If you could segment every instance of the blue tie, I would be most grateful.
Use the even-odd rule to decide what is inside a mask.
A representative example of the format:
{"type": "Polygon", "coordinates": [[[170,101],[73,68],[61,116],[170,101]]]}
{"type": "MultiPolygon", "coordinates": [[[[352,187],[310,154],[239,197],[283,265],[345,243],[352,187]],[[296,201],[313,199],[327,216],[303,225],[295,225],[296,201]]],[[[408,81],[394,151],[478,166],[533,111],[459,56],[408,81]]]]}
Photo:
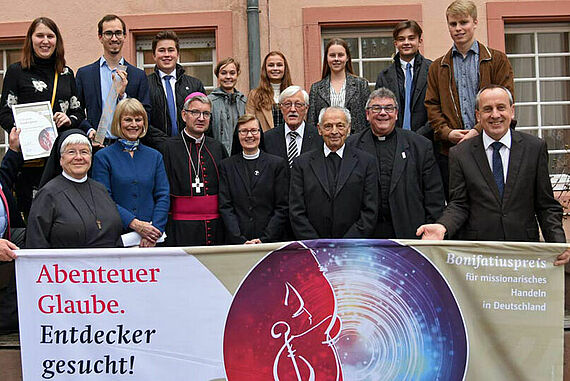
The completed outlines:
{"type": "Polygon", "coordinates": [[[413,81],[411,67],[412,69],[412,65],[408,62],[406,66],[405,87],[405,104],[404,115],[403,128],[409,130],[411,129],[411,109],[410,111],[411,103],[412,81],[413,81]]]}
{"type": "Polygon", "coordinates": [[[500,197],[502,199],[504,191],[504,177],[503,166],[499,150],[503,147],[503,143],[499,142],[492,143],[493,151],[492,161],[493,167],[493,174],[495,182],[496,182],[500,197]]]}
{"type": "Polygon", "coordinates": [[[176,105],[175,104],[174,96],[170,82],[170,79],[174,77],[170,75],[163,76],[165,82],[166,94],[167,102],[172,129],[171,127],[171,136],[175,136],[178,134],[177,121],[176,105]]]}

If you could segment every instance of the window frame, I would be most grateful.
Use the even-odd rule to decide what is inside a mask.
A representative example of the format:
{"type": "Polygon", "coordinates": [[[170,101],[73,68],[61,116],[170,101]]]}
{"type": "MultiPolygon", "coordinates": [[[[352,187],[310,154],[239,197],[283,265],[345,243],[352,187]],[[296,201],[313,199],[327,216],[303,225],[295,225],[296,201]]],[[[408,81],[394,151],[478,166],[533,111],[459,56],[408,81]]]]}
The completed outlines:
{"type": "MultiPolygon", "coordinates": [[[[324,28],[321,32],[321,66],[325,51],[325,39],[329,39],[335,37],[357,39],[358,41],[358,58],[352,57],[352,66],[358,65],[358,71],[360,76],[366,79],[363,74],[364,70],[363,64],[367,62],[387,62],[392,63],[397,50],[393,44],[392,29],[394,28],[387,26],[383,28],[378,27],[346,28],[324,28]],[[367,58],[363,58],[362,51],[362,39],[372,37],[388,37],[392,43],[393,51],[391,57],[367,58]]],[[[376,82],[376,78],[371,78],[372,82],[369,81],[369,86],[375,86],[376,82]]]]}
{"type": "Polygon", "coordinates": [[[348,6],[303,7],[302,12],[304,55],[304,84],[306,89],[310,88],[311,84],[321,79],[322,63],[322,39],[321,35],[323,30],[337,28],[360,28],[364,27],[373,28],[392,28],[398,23],[412,18],[421,25],[423,24],[422,4],[406,4],[404,5],[382,5],[348,6]]]}

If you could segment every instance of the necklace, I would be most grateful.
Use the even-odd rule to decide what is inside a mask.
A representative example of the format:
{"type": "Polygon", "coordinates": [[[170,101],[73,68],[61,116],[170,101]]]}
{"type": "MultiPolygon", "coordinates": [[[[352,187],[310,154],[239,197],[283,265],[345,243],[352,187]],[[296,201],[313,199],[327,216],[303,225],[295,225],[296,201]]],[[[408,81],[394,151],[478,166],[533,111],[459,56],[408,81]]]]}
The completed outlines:
{"type": "Polygon", "coordinates": [[[96,203],[95,203],[93,195],[91,186],[88,179],[87,183],[87,187],[88,186],[91,198],[91,204],[93,205],[93,209],[90,204],[85,198],[80,191],[75,183],[73,183],[73,185],[76,191],[87,206],[88,209],[95,218],[95,220],[98,230],[102,230],[102,225],[101,221],[98,217],[97,214],[96,203]]]}
{"type": "Polygon", "coordinates": [[[200,163],[201,151],[204,145],[204,141],[200,144],[200,148],[197,151],[197,164],[195,168],[188,145],[183,134],[182,139],[185,147],[188,154],[190,163],[191,163],[192,169],[195,174],[195,178],[191,185],[194,190],[199,195],[204,187],[204,183],[200,181],[199,173],[200,169],[200,163]]]}

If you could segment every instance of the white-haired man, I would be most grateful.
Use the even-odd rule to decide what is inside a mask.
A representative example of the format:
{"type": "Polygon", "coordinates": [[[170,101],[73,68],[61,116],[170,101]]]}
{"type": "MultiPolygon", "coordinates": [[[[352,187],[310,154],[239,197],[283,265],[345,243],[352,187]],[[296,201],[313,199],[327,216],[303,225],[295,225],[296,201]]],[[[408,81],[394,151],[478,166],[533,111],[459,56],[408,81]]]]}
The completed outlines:
{"type": "Polygon", "coordinates": [[[211,115],[211,102],[203,93],[194,93],[187,96],[182,113],[182,118],[186,125],[183,132],[171,138],[161,146],[166,170],[170,184],[171,204],[169,218],[166,228],[168,246],[181,246],[210,245],[223,243],[223,226],[218,210],[218,197],[219,179],[218,168],[222,159],[229,157],[222,143],[204,135],[208,127],[211,115]]]}
{"type": "Polygon", "coordinates": [[[316,147],[321,147],[323,142],[315,128],[310,128],[305,122],[305,117],[307,113],[309,105],[309,94],[299,86],[290,86],[280,93],[279,103],[285,122],[284,126],[279,126],[266,132],[264,138],[265,149],[269,153],[285,158],[288,162],[290,168],[294,159],[301,154],[310,151],[316,147]]]}
{"type": "Polygon", "coordinates": [[[335,238],[371,238],[376,224],[378,207],[378,176],[374,157],[361,150],[345,145],[345,141],[350,131],[351,121],[350,113],[346,108],[328,107],[321,110],[319,116],[318,131],[324,142],[320,147],[302,155],[294,161],[291,171],[291,180],[289,200],[291,225],[297,239],[335,238]]]}

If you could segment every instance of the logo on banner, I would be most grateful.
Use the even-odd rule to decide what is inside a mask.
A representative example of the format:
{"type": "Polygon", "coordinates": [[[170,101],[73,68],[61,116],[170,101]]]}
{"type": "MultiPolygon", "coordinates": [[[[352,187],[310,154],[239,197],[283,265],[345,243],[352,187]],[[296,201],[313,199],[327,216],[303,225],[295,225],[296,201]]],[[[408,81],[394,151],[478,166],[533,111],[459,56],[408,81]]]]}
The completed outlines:
{"type": "Polygon", "coordinates": [[[467,363],[467,334],[461,312],[447,282],[425,256],[412,248],[389,241],[379,241],[383,245],[356,245],[354,241],[334,240],[317,240],[303,243],[293,243],[269,254],[252,269],[236,292],[226,320],[224,336],[224,365],[228,379],[269,380],[279,381],[356,380],[376,379],[380,373],[383,380],[461,380],[464,376],[467,363]]]}

